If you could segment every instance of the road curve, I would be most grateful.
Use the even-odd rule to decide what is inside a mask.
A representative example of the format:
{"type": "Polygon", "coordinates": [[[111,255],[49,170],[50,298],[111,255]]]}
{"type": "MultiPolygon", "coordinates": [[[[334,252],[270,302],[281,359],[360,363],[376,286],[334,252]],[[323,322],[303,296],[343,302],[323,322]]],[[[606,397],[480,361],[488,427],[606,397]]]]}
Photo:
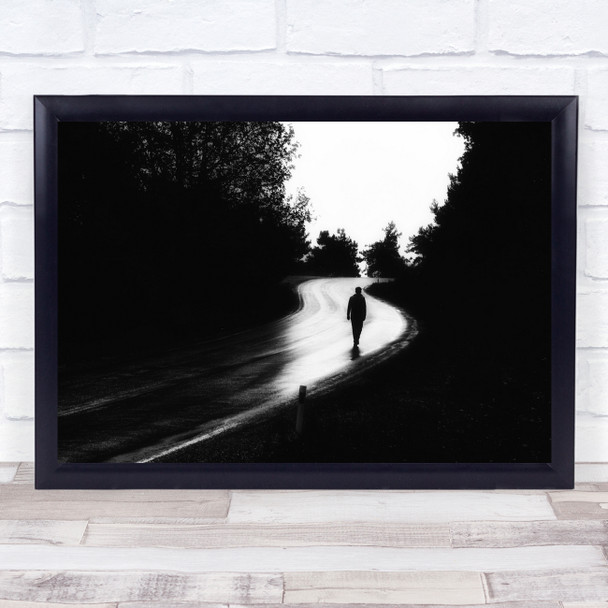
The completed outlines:
{"type": "Polygon", "coordinates": [[[116,369],[82,375],[65,387],[66,398],[60,400],[60,460],[68,462],[151,462],[236,427],[296,400],[300,385],[306,385],[312,394],[327,390],[402,349],[416,333],[415,322],[397,308],[366,294],[368,316],[363,328],[359,350],[353,350],[350,324],[346,319],[346,305],[356,286],[367,287],[373,280],[362,278],[317,278],[298,284],[300,303],[298,311],[274,322],[168,353],[116,369]]]}
{"type": "Polygon", "coordinates": [[[359,286],[363,288],[372,283],[373,279],[349,278],[312,279],[298,286],[301,302],[301,309],[281,322],[286,339],[289,362],[275,381],[286,396],[297,393],[299,385],[313,386],[317,382],[331,377],[339,372],[345,372],[361,363],[357,360],[377,353],[403,336],[408,328],[408,320],[401,311],[393,306],[366,294],[367,308],[367,318],[365,322],[358,351],[352,349],[352,335],[350,323],[346,319],[346,309],[349,297],[354,294],[355,287],[359,286]]]}

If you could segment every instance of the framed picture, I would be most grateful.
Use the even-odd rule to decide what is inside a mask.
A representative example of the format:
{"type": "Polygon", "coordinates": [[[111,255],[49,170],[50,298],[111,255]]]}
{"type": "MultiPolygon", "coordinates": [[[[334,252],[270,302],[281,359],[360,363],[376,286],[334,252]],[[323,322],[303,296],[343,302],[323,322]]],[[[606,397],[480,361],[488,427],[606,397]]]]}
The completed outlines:
{"type": "Polygon", "coordinates": [[[472,97],[238,96],[36,96],[35,107],[36,285],[36,488],[569,488],[574,480],[574,356],[577,97],[565,96],[472,97]]]}

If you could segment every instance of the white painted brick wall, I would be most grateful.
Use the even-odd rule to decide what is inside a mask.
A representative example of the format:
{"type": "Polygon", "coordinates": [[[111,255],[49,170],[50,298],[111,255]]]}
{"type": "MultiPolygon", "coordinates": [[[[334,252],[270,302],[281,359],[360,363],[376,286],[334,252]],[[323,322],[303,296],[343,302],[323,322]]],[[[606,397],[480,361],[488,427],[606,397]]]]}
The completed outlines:
{"type": "Polygon", "coordinates": [[[582,462],[608,461],[608,35],[608,1],[600,0],[323,0],[4,0],[0,1],[0,461],[33,458],[33,247],[32,94],[131,93],[374,94],[577,94],[581,96],[579,163],[579,237],[577,351],[577,459],[582,462]]]}
{"type": "Polygon", "coordinates": [[[98,18],[95,34],[95,52],[99,54],[198,51],[213,52],[262,51],[276,48],[277,39],[276,10],[274,0],[174,0],[170,2],[161,0],[97,0],[96,8],[98,18]]]}
{"type": "MultiPolygon", "coordinates": [[[[599,139],[599,135],[591,133],[590,137],[580,142],[578,156],[578,206],[588,206],[597,205],[599,209],[603,207],[608,207],[608,165],[608,139],[599,139]]],[[[608,92],[604,99],[608,99],[608,92]]]]}
{"type": "Polygon", "coordinates": [[[608,417],[608,386],[605,382],[606,375],[608,374],[608,357],[602,353],[596,356],[580,360],[578,364],[579,390],[580,399],[579,404],[579,411],[600,416],[604,416],[608,417]]]}
{"type": "Polygon", "coordinates": [[[7,282],[14,281],[20,281],[34,278],[34,266],[32,254],[33,248],[33,207],[20,207],[5,205],[0,208],[0,275],[3,281],[7,282]]]}
{"type": "Polygon", "coordinates": [[[475,25],[475,1],[468,0],[384,0],[380,3],[369,0],[334,0],[326,2],[318,2],[314,0],[287,0],[287,48],[289,52],[323,55],[385,56],[394,55],[451,54],[471,52],[474,47],[475,25]]]}
{"type": "Polygon", "coordinates": [[[215,59],[212,61],[198,61],[191,64],[194,94],[283,94],[286,90],[291,94],[321,95],[330,90],[338,90],[343,94],[371,95],[375,92],[372,77],[372,62],[335,61],[277,61],[271,62],[266,59],[262,62],[222,60],[215,59]]]}
{"type": "Polygon", "coordinates": [[[0,90],[0,129],[13,130],[28,130],[32,128],[33,112],[32,95],[37,94],[68,94],[72,95],[93,94],[178,94],[184,91],[186,72],[182,66],[142,61],[139,65],[105,65],[89,62],[83,65],[74,65],[34,64],[2,60],[0,64],[1,83],[0,90]]]}
{"type": "MultiPolygon", "coordinates": [[[[608,69],[591,69],[588,74],[588,96],[586,102],[586,126],[596,130],[608,130],[608,108],[605,102],[608,97],[608,69]]],[[[603,22],[608,25],[608,18],[603,22]]],[[[606,5],[608,9],[608,2],[606,5]]]]}
{"type": "Polygon", "coordinates": [[[383,93],[393,95],[421,95],[425,94],[452,95],[464,94],[471,95],[572,95],[575,91],[575,70],[571,68],[533,67],[526,68],[509,65],[500,67],[482,66],[448,66],[439,68],[432,66],[419,68],[395,66],[391,66],[381,70],[382,74],[383,93]]]}
{"type": "Polygon", "coordinates": [[[34,344],[33,319],[33,300],[34,292],[32,283],[12,282],[3,282],[0,286],[0,350],[15,350],[32,349],[34,344]]]}
{"type": "MultiPolygon", "coordinates": [[[[34,201],[33,190],[33,136],[31,132],[25,133],[4,133],[0,132],[0,205],[32,205],[34,201]]],[[[2,120],[2,113],[0,113],[0,125],[2,120]]],[[[27,111],[22,107],[21,112],[27,111]]],[[[1,99],[1,87],[0,89],[0,101],[1,99]]]]}
{"type": "Polygon", "coordinates": [[[82,15],[82,3],[77,0],[3,0],[0,9],[0,52],[15,55],[58,55],[85,51],[85,30],[82,15]]]}
{"type": "Polygon", "coordinates": [[[608,280],[608,217],[600,219],[587,219],[584,224],[585,231],[584,235],[586,246],[586,252],[584,270],[585,275],[595,280],[608,280]]]}
{"type": "Polygon", "coordinates": [[[608,3],[602,0],[489,0],[489,30],[488,37],[490,50],[517,55],[537,55],[541,56],[568,55],[579,55],[592,52],[608,55],[608,39],[603,31],[608,19],[608,3]]]}
{"type": "Polygon", "coordinates": [[[33,352],[29,351],[21,351],[23,352],[4,353],[0,360],[0,383],[1,391],[0,410],[7,420],[25,420],[33,418],[34,402],[34,363],[33,352]]]}

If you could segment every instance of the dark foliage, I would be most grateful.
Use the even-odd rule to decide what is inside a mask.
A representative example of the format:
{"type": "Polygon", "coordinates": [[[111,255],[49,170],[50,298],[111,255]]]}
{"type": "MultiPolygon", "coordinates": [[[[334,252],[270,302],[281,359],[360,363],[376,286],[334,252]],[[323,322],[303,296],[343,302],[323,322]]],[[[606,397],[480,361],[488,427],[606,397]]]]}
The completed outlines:
{"type": "Polygon", "coordinates": [[[405,307],[416,317],[420,332],[411,345],[395,357],[328,394],[309,399],[310,427],[308,438],[295,435],[293,411],[179,453],[180,461],[297,462],[548,462],[551,458],[550,380],[551,136],[549,124],[494,124],[461,124],[459,130],[467,143],[460,171],[453,177],[445,205],[433,205],[435,222],[412,237],[410,251],[417,256],[415,263],[403,267],[396,281],[371,285],[369,293],[405,307]]]}
{"type": "Polygon", "coordinates": [[[304,224],[309,220],[308,199],[301,193],[294,201],[285,196],[285,182],[290,175],[296,147],[292,130],[277,122],[125,122],[119,123],[60,123],[59,186],[59,314],[62,357],[80,357],[86,344],[93,347],[118,336],[122,345],[141,343],[144,336],[154,339],[185,339],[211,330],[224,322],[249,323],[277,314],[286,300],[277,284],[308,251],[304,224]]]}
{"type": "Polygon", "coordinates": [[[452,177],[446,202],[443,206],[433,205],[434,223],[422,229],[411,240],[409,250],[418,256],[413,273],[415,290],[410,297],[419,303],[418,308],[433,321],[444,319],[449,326],[457,319],[472,322],[466,331],[477,337],[481,343],[498,344],[520,353],[533,351],[535,356],[547,353],[550,325],[551,216],[550,212],[551,162],[550,125],[546,123],[462,123],[457,132],[464,137],[466,146],[459,171],[452,177]]]}
{"type": "Polygon", "coordinates": [[[367,275],[371,277],[382,277],[393,278],[401,276],[405,269],[406,263],[399,251],[399,240],[401,233],[397,231],[395,223],[391,221],[384,229],[385,235],[383,239],[372,244],[367,249],[362,252],[362,256],[367,264],[367,275]]]}
{"type": "Polygon", "coordinates": [[[549,123],[461,123],[457,131],[465,140],[466,146],[458,172],[452,178],[445,204],[432,206],[435,221],[411,238],[409,251],[417,256],[413,264],[405,268],[398,281],[391,285],[373,285],[374,293],[403,305],[420,321],[419,350],[424,359],[415,382],[422,389],[426,384],[441,392],[441,401],[470,412],[475,406],[477,420],[498,421],[505,437],[516,443],[520,440],[529,445],[530,437],[536,437],[536,446],[517,446],[518,457],[525,459],[526,452],[536,460],[546,461],[550,454],[550,359],[551,337],[550,299],[551,281],[551,136],[549,123]]]}
{"type": "Polygon", "coordinates": [[[360,259],[358,255],[358,244],[346,235],[344,229],[339,228],[336,234],[330,236],[329,231],[321,231],[317,240],[317,246],[312,249],[307,257],[303,266],[303,272],[310,274],[322,276],[351,277],[356,277],[360,276],[358,265],[360,259]]]}

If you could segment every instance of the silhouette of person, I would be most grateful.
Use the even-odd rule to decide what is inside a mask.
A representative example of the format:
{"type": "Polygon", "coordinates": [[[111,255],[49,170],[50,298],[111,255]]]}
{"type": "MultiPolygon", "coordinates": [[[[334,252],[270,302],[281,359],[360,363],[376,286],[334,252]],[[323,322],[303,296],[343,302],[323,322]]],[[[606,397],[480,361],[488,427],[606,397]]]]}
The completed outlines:
{"type": "Polygon", "coordinates": [[[358,346],[363,324],[366,317],[366,302],[364,297],[361,292],[362,291],[360,287],[356,287],[354,295],[349,298],[347,310],[347,320],[351,320],[354,346],[358,346]]]}

